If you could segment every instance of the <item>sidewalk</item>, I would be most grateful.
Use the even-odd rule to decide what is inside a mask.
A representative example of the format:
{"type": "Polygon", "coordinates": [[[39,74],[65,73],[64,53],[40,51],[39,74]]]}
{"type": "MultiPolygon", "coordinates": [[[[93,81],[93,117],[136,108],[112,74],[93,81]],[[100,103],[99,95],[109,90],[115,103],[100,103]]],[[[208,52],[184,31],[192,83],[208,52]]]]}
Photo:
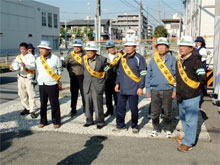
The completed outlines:
{"type": "MultiPolygon", "coordinates": [[[[9,102],[5,103],[1,105],[0,116],[0,132],[16,131],[20,130],[43,131],[64,132],[76,134],[104,135],[118,136],[139,137],[150,137],[152,129],[152,122],[147,117],[150,100],[143,95],[139,100],[139,122],[138,122],[140,130],[138,134],[133,134],[130,127],[131,121],[131,115],[130,111],[127,112],[125,121],[128,129],[120,132],[115,132],[111,130],[116,127],[116,121],[115,116],[111,116],[106,118],[106,126],[100,130],[96,129],[95,125],[87,128],[83,127],[86,119],[81,107],[82,103],[81,96],[78,100],[77,110],[77,114],[74,118],[67,117],[70,110],[70,96],[69,87],[65,86],[64,90],[60,92],[60,102],[61,116],[61,120],[62,126],[58,129],[54,129],[51,120],[51,113],[49,104],[47,113],[49,125],[43,128],[38,128],[40,120],[40,115],[37,119],[32,119],[30,115],[26,116],[20,116],[20,112],[23,108],[20,103],[19,99],[9,102]]],[[[200,113],[199,120],[199,128],[198,126],[199,138],[200,140],[209,141],[211,140],[206,128],[203,119],[200,113]]],[[[174,137],[183,135],[183,131],[182,126],[180,121],[173,119],[173,128],[176,128],[173,133],[174,137]]],[[[36,99],[37,107],[37,113],[39,116],[39,111],[40,103],[38,94],[36,99]]],[[[173,111],[175,116],[177,112],[177,107],[174,99],[173,111]]],[[[164,131],[156,138],[166,139],[164,131]]],[[[104,111],[106,111],[106,106],[104,103],[104,111]]],[[[208,107],[211,109],[213,107],[208,107]]]]}

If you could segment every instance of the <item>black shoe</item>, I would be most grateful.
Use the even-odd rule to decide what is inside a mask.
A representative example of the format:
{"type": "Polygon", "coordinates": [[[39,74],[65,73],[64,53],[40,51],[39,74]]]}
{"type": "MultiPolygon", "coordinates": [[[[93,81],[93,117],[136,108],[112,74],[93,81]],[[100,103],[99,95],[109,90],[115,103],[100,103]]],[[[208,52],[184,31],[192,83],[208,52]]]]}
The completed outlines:
{"type": "Polygon", "coordinates": [[[24,110],[19,114],[23,116],[29,114],[29,110],[24,109],[24,110]]]}
{"type": "Polygon", "coordinates": [[[87,123],[82,126],[87,127],[88,127],[92,125],[94,125],[94,123],[89,124],[87,123]]]}
{"type": "Polygon", "coordinates": [[[102,129],[104,126],[105,125],[97,125],[97,129],[102,129]]]}
{"type": "Polygon", "coordinates": [[[38,116],[35,112],[31,112],[31,117],[33,118],[37,118],[38,116]]]}
{"type": "Polygon", "coordinates": [[[72,117],[76,115],[77,113],[77,111],[72,111],[67,115],[70,117],[72,117]]]}
{"type": "Polygon", "coordinates": [[[113,115],[113,112],[109,112],[107,111],[104,115],[104,117],[106,117],[110,115],[113,115]]]}

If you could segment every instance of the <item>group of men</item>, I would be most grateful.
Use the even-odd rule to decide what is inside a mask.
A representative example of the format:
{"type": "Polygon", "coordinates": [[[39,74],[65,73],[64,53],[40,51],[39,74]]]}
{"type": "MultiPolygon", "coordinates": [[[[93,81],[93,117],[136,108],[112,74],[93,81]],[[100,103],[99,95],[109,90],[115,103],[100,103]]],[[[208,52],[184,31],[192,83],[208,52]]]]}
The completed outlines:
{"type": "MultiPolygon", "coordinates": [[[[96,42],[88,41],[83,51],[83,42],[79,39],[75,39],[73,43],[73,50],[67,56],[65,60],[66,65],[70,78],[71,104],[71,108],[69,116],[72,117],[78,113],[76,109],[79,89],[82,97],[83,111],[85,112],[86,120],[84,127],[88,127],[92,125],[96,124],[97,129],[101,129],[105,126],[104,118],[110,115],[116,114],[116,128],[112,131],[120,131],[126,129],[125,122],[126,108],[127,100],[132,114],[131,121],[132,133],[138,133],[138,100],[139,96],[143,95],[143,90],[146,86],[146,97],[151,99],[151,113],[153,128],[152,137],[158,136],[162,129],[159,122],[159,116],[163,108],[165,115],[165,123],[164,130],[168,138],[172,137],[171,131],[172,115],[172,99],[177,97],[179,108],[179,114],[184,130],[184,138],[176,140],[181,144],[178,148],[179,151],[189,151],[195,143],[198,118],[200,95],[206,81],[206,75],[199,54],[195,51],[193,37],[183,36],[178,43],[180,56],[177,60],[169,51],[169,43],[167,38],[162,37],[157,39],[156,45],[157,51],[151,59],[148,68],[144,57],[136,52],[136,48],[137,44],[134,38],[127,38],[123,51],[117,51],[115,47],[115,42],[111,40],[106,42],[107,55],[97,55],[98,48],[96,42]],[[104,92],[106,97],[107,112],[104,115],[103,104],[103,96],[104,92]],[[111,99],[114,98],[115,108],[111,99]],[[95,112],[95,119],[93,119],[93,112],[95,112]]],[[[58,98],[59,92],[60,77],[62,73],[62,66],[61,62],[57,56],[51,53],[50,43],[47,41],[42,41],[38,47],[40,51],[40,55],[36,60],[27,52],[25,43],[20,44],[21,55],[16,58],[16,64],[9,66],[13,70],[20,70],[18,76],[18,84],[19,90],[24,92],[19,92],[22,104],[25,108],[26,114],[31,113],[33,118],[37,115],[33,112],[34,102],[34,92],[31,80],[35,69],[39,72],[37,80],[39,85],[41,107],[40,108],[40,114],[41,118],[39,127],[42,128],[48,124],[46,112],[47,112],[47,103],[49,97],[52,111],[52,121],[55,128],[59,128],[61,124],[59,100],[58,98]]]]}

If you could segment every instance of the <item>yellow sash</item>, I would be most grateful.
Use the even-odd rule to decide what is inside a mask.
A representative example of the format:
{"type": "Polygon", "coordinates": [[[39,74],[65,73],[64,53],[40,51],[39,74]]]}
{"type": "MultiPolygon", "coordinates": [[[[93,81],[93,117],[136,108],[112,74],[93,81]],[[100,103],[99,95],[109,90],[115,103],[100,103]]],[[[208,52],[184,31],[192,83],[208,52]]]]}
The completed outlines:
{"type": "Polygon", "coordinates": [[[89,56],[85,55],[83,57],[86,68],[91,75],[97,78],[104,78],[105,76],[105,72],[97,72],[91,69],[91,68],[88,63],[88,57],[89,56]]]}
{"type": "MultiPolygon", "coordinates": [[[[36,71],[32,70],[27,69],[25,66],[23,67],[26,72],[30,74],[34,74],[35,72],[36,71]]],[[[20,56],[19,54],[18,57],[21,62],[23,62],[21,57],[20,56]]]]}
{"type": "Polygon", "coordinates": [[[126,56],[125,58],[126,54],[125,53],[122,57],[122,65],[124,70],[128,77],[129,77],[134,81],[138,83],[141,81],[141,77],[137,77],[131,70],[127,64],[126,60],[126,56]]]}
{"type": "Polygon", "coordinates": [[[180,59],[179,57],[177,61],[178,69],[179,73],[182,79],[185,83],[186,84],[190,87],[195,89],[199,87],[200,83],[201,82],[197,82],[190,79],[188,77],[182,66],[182,64],[180,59]]]}
{"type": "Polygon", "coordinates": [[[156,52],[154,58],[155,61],[158,67],[164,76],[168,81],[170,84],[174,86],[175,82],[175,80],[173,76],[170,72],[168,68],[166,66],[162,60],[159,55],[159,52],[156,52]]]}
{"type": "Polygon", "coordinates": [[[113,61],[109,64],[109,68],[111,68],[115,66],[119,61],[122,55],[121,53],[118,53],[118,55],[115,59],[114,57],[113,61]]]}
{"type": "Polygon", "coordinates": [[[80,56],[77,54],[76,55],[74,51],[72,51],[71,54],[74,59],[80,64],[82,64],[82,60],[80,56]]]}
{"type": "Polygon", "coordinates": [[[50,68],[45,59],[43,55],[41,55],[40,58],[41,61],[43,66],[46,71],[52,78],[58,82],[59,82],[59,81],[61,77],[61,76],[57,74],[50,68]]]}

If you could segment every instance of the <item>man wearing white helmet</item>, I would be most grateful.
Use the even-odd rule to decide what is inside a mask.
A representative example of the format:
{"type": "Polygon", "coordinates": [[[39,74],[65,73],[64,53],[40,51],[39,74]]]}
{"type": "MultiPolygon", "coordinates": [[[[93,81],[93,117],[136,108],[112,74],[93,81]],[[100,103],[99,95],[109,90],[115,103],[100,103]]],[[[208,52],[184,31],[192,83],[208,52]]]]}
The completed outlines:
{"type": "Polygon", "coordinates": [[[147,98],[151,98],[151,115],[153,127],[153,130],[151,136],[154,137],[159,135],[160,131],[161,131],[159,122],[159,118],[162,108],[163,108],[165,115],[164,121],[165,121],[164,131],[166,132],[166,137],[170,138],[171,136],[171,130],[172,114],[171,116],[172,110],[172,98],[176,98],[175,77],[176,73],[175,69],[176,65],[176,59],[168,52],[169,50],[169,43],[167,39],[168,38],[161,37],[157,39],[156,45],[157,51],[153,57],[150,61],[149,66],[147,71],[146,82],[146,94],[147,98]]]}
{"type": "Polygon", "coordinates": [[[191,150],[193,145],[195,145],[196,141],[199,107],[200,96],[203,88],[206,82],[206,77],[204,68],[199,55],[194,49],[194,42],[192,37],[187,36],[183,36],[178,42],[179,50],[181,57],[178,58],[176,68],[176,86],[177,98],[179,106],[179,113],[182,124],[184,131],[184,139],[177,138],[177,142],[181,144],[177,149],[178,151],[185,152],[191,150]]]}
{"type": "Polygon", "coordinates": [[[88,127],[95,124],[97,125],[97,129],[99,129],[103,128],[105,123],[104,122],[103,101],[103,95],[105,88],[105,74],[104,69],[107,65],[107,58],[104,57],[97,54],[97,50],[98,50],[96,43],[94,42],[88,41],[85,48],[86,52],[86,53],[83,57],[82,63],[84,71],[84,77],[83,86],[85,101],[85,108],[86,122],[83,127],[88,127]],[[95,118],[95,122],[93,119],[93,108],[94,106],[95,118]]]}
{"type": "Polygon", "coordinates": [[[73,43],[73,47],[75,49],[69,53],[65,59],[67,69],[69,73],[70,81],[71,100],[71,111],[69,115],[71,117],[73,117],[77,113],[76,109],[77,103],[78,95],[79,89],[82,97],[83,111],[84,113],[85,109],[85,102],[83,92],[83,77],[84,79],[83,73],[82,58],[84,54],[82,47],[83,47],[83,43],[81,39],[74,39],[73,43]]]}
{"type": "Polygon", "coordinates": [[[41,118],[39,128],[42,128],[48,125],[47,116],[47,104],[49,98],[52,114],[52,121],[54,128],[59,128],[61,124],[60,106],[59,101],[59,81],[61,77],[61,75],[63,71],[62,64],[59,58],[55,55],[51,53],[51,49],[49,41],[42,40],[38,46],[38,47],[40,51],[40,57],[37,58],[36,63],[38,73],[38,77],[37,80],[39,85],[40,99],[41,106],[40,107],[40,114],[41,118]]]}
{"type": "Polygon", "coordinates": [[[146,64],[144,57],[137,53],[136,52],[136,42],[134,38],[127,38],[125,45],[124,43],[126,53],[122,56],[117,74],[115,90],[117,92],[119,92],[118,97],[117,109],[116,116],[116,128],[112,130],[115,131],[119,131],[126,128],[125,125],[126,105],[127,101],[128,101],[132,116],[131,123],[132,132],[134,133],[138,133],[138,97],[142,95],[143,93],[143,89],[145,86],[146,64]]]}

